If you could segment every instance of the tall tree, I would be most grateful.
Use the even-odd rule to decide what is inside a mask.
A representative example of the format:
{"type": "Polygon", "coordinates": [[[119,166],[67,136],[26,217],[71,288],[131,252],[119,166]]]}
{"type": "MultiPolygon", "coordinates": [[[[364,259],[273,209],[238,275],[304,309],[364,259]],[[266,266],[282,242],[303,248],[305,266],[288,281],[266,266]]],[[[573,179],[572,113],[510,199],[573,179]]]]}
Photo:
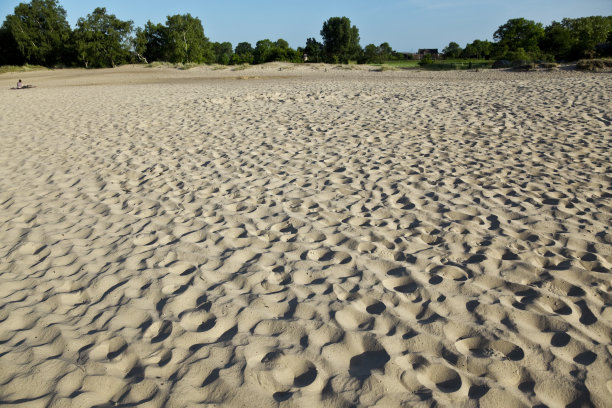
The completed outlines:
{"type": "Polygon", "coordinates": [[[363,52],[363,62],[368,63],[381,63],[382,61],[380,60],[378,52],[379,50],[377,46],[373,44],[368,44],[364,47],[363,52]]]}
{"type": "Polygon", "coordinates": [[[242,64],[244,63],[251,64],[254,62],[254,50],[251,44],[247,42],[241,42],[235,47],[234,54],[232,58],[232,64],[242,64]]]}
{"type": "Polygon", "coordinates": [[[393,50],[387,42],[385,42],[376,47],[374,44],[369,44],[364,48],[361,56],[360,63],[382,63],[391,60],[396,53],[393,50]]]}
{"type": "Polygon", "coordinates": [[[538,57],[541,52],[539,47],[539,43],[544,36],[544,30],[541,23],[537,23],[523,18],[509,19],[504,25],[500,26],[493,36],[496,41],[497,53],[503,55],[522,50],[533,57],[538,57]]]}
{"type": "Polygon", "coordinates": [[[0,65],[23,65],[25,61],[23,54],[19,51],[18,46],[12,34],[8,28],[3,25],[0,29],[0,65]]]}
{"type": "Polygon", "coordinates": [[[83,64],[87,67],[105,67],[119,65],[130,61],[130,35],[132,31],[133,21],[122,21],[112,14],[107,14],[106,8],[97,8],[85,18],[79,18],[77,22],[77,26],[74,32],[78,57],[83,64]]]}
{"type": "Polygon", "coordinates": [[[324,51],[325,57],[328,62],[339,62],[346,63],[357,58],[361,52],[361,48],[359,44],[359,32],[356,26],[351,26],[351,22],[349,18],[345,17],[332,17],[325,22],[320,33],[323,39],[324,51]]]}
{"type": "Polygon", "coordinates": [[[573,38],[570,54],[571,59],[577,59],[587,57],[593,57],[595,54],[595,46],[600,43],[605,43],[612,30],[612,16],[605,17],[599,16],[588,17],[572,19],[566,18],[562,20],[562,24],[570,31],[573,38]]]}
{"type": "Polygon", "coordinates": [[[462,58],[471,59],[479,59],[488,58],[492,51],[493,44],[485,39],[484,41],[476,39],[472,43],[468,43],[465,48],[460,54],[462,58]]]}
{"type": "Polygon", "coordinates": [[[563,60],[570,59],[572,48],[575,42],[571,32],[568,28],[559,22],[553,21],[550,25],[545,28],[545,34],[540,43],[540,46],[543,52],[553,55],[556,60],[563,60]]]}
{"type": "Polygon", "coordinates": [[[143,28],[138,28],[133,42],[134,46],[134,50],[139,58],[145,62],[159,61],[163,61],[167,60],[167,35],[167,28],[161,24],[154,24],[150,21],[148,21],[143,28]]]}
{"type": "Polygon", "coordinates": [[[306,45],[303,52],[307,55],[309,62],[320,62],[323,56],[323,45],[314,38],[308,38],[306,41],[306,45]]]}
{"type": "Polygon", "coordinates": [[[229,64],[232,58],[233,52],[233,48],[231,43],[227,42],[220,43],[216,42],[212,44],[214,55],[215,62],[218,64],[227,65],[229,64]]]}
{"type": "Polygon", "coordinates": [[[274,43],[268,39],[264,39],[257,42],[255,48],[253,52],[254,58],[254,64],[261,64],[272,60],[272,54],[274,46],[274,43]]]}
{"type": "Polygon", "coordinates": [[[462,49],[457,42],[450,42],[443,50],[444,58],[450,59],[454,59],[458,58],[461,55],[462,49]]]}
{"type": "Polygon", "coordinates": [[[197,63],[212,62],[214,58],[211,45],[208,39],[204,34],[204,30],[200,19],[192,16],[189,14],[168,16],[166,24],[167,32],[167,61],[175,63],[197,63]]]}
{"type": "Polygon", "coordinates": [[[553,21],[550,25],[545,28],[545,34],[540,44],[543,51],[553,55],[556,59],[565,60],[574,60],[595,55],[597,45],[608,41],[608,37],[612,34],[612,16],[590,16],[592,17],[574,18],[576,19],[565,18],[560,22],[553,21]]]}
{"type": "Polygon", "coordinates": [[[27,63],[51,66],[58,63],[65,62],[70,51],[71,39],[71,30],[66,18],[66,11],[60,6],[56,0],[33,0],[29,3],[21,3],[15,7],[13,15],[7,15],[3,26],[5,39],[3,40],[8,46],[12,44],[21,55],[20,59],[27,63]]]}

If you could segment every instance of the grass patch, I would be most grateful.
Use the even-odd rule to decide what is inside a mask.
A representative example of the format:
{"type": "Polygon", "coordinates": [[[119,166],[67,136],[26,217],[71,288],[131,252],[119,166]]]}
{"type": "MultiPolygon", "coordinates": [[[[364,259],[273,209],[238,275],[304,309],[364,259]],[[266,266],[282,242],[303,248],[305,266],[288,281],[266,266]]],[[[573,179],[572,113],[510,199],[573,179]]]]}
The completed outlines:
{"type": "Polygon", "coordinates": [[[400,69],[414,69],[421,68],[425,70],[435,70],[439,71],[444,70],[456,70],[479,69],[484,69],[491,68],[493,61],[480,60],[474,59],[451,59],[449,60],[434,60],[432,64],[419,65],[419,60],[386,61],[382,64],[375,64],[376,66],[400,69]]]}
{"type": "Polygon", "coordinates": [[[482,69],[488,69],[492,67],[494,61],[490,61],[476,60],[478,61],[462,60],[457,61],[451,60],[439,60],[431,64],[427,64],[420,67],[423,69],[436,71],[455,70],[482,69]]]}
{"type": "Polygon", "coordinates": [[[174,65],[167,62],[159,61],[154,61],[150,63],[146,65],[146,67],[151,68],[172,67],[174,65]]]}
{"type": "Polygon", "coordinates": [[[401,60],[397,61],[386,61],[382,64],[374,64],[383,67],[392,67],[398,69],[402,69],[417,68],[418,66],[418,60],[401,60]]]}
{"type": "Polygon", "coordinates": [[[176,64],[163,61],[154,61],[146,65],[146,67],[151,68],[159,68],[164,67],[169,68],[173,68],[181,70],[187,70],[196,67],[200,66],[202,64],[192,63],[178,63],[176,64]]]}
{"type": "Polygon", "coordinates": [[[10,65],[0,66],[0,74],[6,73],[17,72],[26,72],[44,70],[48,70],[48,68],[41,66],[37,65],[33,65],[25,64],[27,65],[19,66],[14,66],[10,65]]]}
{"type": "Polygon", "coordinates": [[[235,71],[239,71],[244,70],[249,68],[251,66],[248,64],[240,64],[235,66],[230,70],[235,71]]]}
{"type": "Polygon", "coordinates": [[[383,65],[379,65],[378,68],[373,70],[373,71],[377,72],[394,71],[398,71],[399,69],[400,68],[391,65],[381,64],[383,65]]]}
{"type": "Polygon", "coordinates": [[[576,67],[578,70],[591,71],[597,71],[604,70],[608,68],[612,68],[612,59],[585,59],[577,61],[576,67]]]}
{"type": "Polygon", "coordinates": [[[352,70],[359,69],[356,64],[341,64],[343,65],[338,65],[334,66],[334,69],[345,70],[352,70]]]}

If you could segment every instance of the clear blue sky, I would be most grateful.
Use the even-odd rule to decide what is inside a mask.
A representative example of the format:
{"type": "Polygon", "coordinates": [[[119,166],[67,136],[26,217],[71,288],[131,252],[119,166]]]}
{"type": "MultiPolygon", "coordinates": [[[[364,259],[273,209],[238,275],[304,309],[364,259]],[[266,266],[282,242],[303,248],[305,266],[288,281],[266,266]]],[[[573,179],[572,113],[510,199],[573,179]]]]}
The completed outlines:
{"type": "MultiPolygon", "coordinates": [[[[273,41],[283,37],[294,48],[304,45],[307,38],[313,37],[320,41],[321,26],[329,17],[346,16],[358,27],[362,46],[372,43],[378,45],[386,40],[396,51],[415,51],[419,48],[442,48],[452,41],[458,42],[462,47],[476,39],[491,40],[495,30],[511,18],[522,17],[548,25],[553,20],[559,21],[565,17],[575,18],[596,15],[612,15],[612,0],[337,0],[264,0],[258,1],[236,0],[58,0],[66,11],[69,23],[74,27],[78,18],[91,13],[95,7],[106,7],[107,11],[123,20],[133,20],[136,26],[143,26],[148,19],[155,23],[164,23],[168,15],[189,13],[201,19],[207,37],[213,41],[228,41],[234,45],[245,40],[253,45],[259,40],[268,38],[273,41]]],[[[13,12],[15,6],[24,0],[0,0],[0,19],[13,12]]]]}

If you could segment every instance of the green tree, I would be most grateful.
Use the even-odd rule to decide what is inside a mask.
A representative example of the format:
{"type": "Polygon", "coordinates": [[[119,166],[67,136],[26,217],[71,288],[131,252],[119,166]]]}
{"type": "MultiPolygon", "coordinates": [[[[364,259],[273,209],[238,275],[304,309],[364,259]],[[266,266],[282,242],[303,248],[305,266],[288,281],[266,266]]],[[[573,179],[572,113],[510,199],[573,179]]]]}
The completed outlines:
{"type": "Polygon", "coordinates": [[[492,52],[493,44],[487,40],[483,41],[477,39],[470,43],[466,44],[466,47],[462,51],[460,55],[462,58],[469,59],[481,59],[488,58],[492,52]]]}
{"type": "Polygon", "coordinates": [[[337,63],[338,62],[346,63],[357,58],[361,52],[361,48],[359,44],[359,32],[356,26],[351,26],[351,22],[349,18],[345,17],[332,17],[325,22],[320,33],[323,39],[323,45],[325,58],[327,62],[337,63]]]}
{"type": "Polygon", "coordinates": [[[382,62],[387,61],[391,59],[394,52],[390,45],[386,42],[383,43],[378,46],[378,53],[380,58],[382,62]]]}
{"type": "Polygon", "coordinates": [[[306,41],[306,45],[304,49],[304,53],[308,56],[308,62],[320,62],[323,56],[323,45],[314,38],[308,38],[306,41]]]}
{"type": "Polygon", "coordinates": [[[22,54],[19,50],[16,42],[9,29],[4,26],[0,27],[0,65],[22,65],[26,62],[22,54]]]}
{"type": "Polygon", "coordinates": [[[260,64],[271,61],[272,54],[274,46],[274,43],[268,39],[264,39],[257,42],[253,53],[254,57],[254,64],[260,64]]]}
{"type": "Polygon", "coordinates": [[[570,30],[559,22],[553,21],[550,25],[545,28],[545,34],[540,43],[540,47],[543,52],[553,55],[555,59],[564,60],[570,58],[572,47],[575,41],[570,30]]]}
{"type": "Polygon", "coordinates": [[[365,63],[382,63],[390,60],[394,58],[396,54],[386,41],[378,46],[371,44],[366,45],[362,52],[360,62],[365,63]]]}
{"type": "Polygon", "coordinates": [[[278,39],[273,45],[271,52],[270,61],[298,62],[302,62],[302,53],[290,48],[288,42],[283,39],[278,39]]]}
{"type": "Polygon", "coordinates": [[[130,35],[132,31],[133,22],[119,20],[115,15],[107,13],[105,8],[97,8],[85,18],[79,18],[77,22],[77,26],[74,33],[78,58],[87,68],[92,67],[103,67],[114,66],[128,62],[130,59],[130,35]]]}
{"type": "Polygon", "coordinates": [[[593,56],[598,44],[606,43],[609,37],[612,33],[612,16],[603,17],[601,16],[586,17],[573,19],[566,18],[559,22],[553,21],[550,25],[545,28],[545,34],[540,44],[542,50],[560,60],[573,60],[593,56]]]}
{"type": "Polygon", "coordinates": [[[450,42],[443,50],[444,58],[449,59],[454,59],[458,58],[461,54],[462,50],[458,43],[454,42],[450,42]]]}
{"type": "Polygon", "coordinates": [[[498,57],[503,57],[512,52],[516,51],[520,48],[524,50],[533,59],[538,58],[541,53],[539,46],[540,41],[544,36],[544,30],[541,23],[537,23],[523,18],[509,19],[504,25],[500,26],[493,36],[497,42],[496,46],[498,57]]]}
{"type": "Polygon", "coordinates": [[[17,51],[21,56],[7,59],[21,60],[28,63],[50,66],[60,63],[68,63],[71,45],[71,30],[66,18],[66,11],[60,6],[56,0],[33,0],[29,3],[20,3],[14,10],[14,14],[6,16],[3,26],[4,33],[2,37],[3,49],[13,53],[17,51]]]}
{"type": "Polygon", "coordinates": [[[173,63],[196,63],[213,62],[214,56],[211,45],[208,39],[204,34],[204,30],[200,18],[192,17],[189,13],[182,15],[167,16],[166,29],[167,31],[165,52],[166,60],[173,63]]]}
{"type": "Polygon", "coordinates": [[[231,43],[227,42],[220,43],[216,41],[213,45],[214,59],[217,64],[227,65],[231,62],[233,54],[233,48],[231,43]]]}
{"type": "Polygon", "coordinates": [[[136,34],[133,40],[134,51],[139,59],[145,62],[159,61],[163,61],[167,60],[166,51],[168,47],[167,32],[167,28],[161,24],[154,24],[150,21],[148,21],[143,28],[139,28],[136,30],[136,34]]]}
{"type": "Polygon", "coordinates": [[[566,18],[562,20],[562,24],[570,31],[573,38],[569,57],[572,59],[578,59],[586,57],[595,57],[595,46],[601,43],[605,43],[612,29],[612,16],[605,17],[599,16],[588,17],[572,19],[566,18]]]}
{"type": "Polygon", "coordinates": [[[252,64],[254,61],[254,50],[251,44],[247,42],[240,42],[235,48],[231,63],[234,64],[244,64],[242,63],[252,64]]]}
{"type": "Polygon", "coordinates": [[[379,50],[377,46],[373,44],[369,44],[364,47],[362,57],[363,55],[363,62],[366,63],[381,63],[378,53],[379,50]]]}

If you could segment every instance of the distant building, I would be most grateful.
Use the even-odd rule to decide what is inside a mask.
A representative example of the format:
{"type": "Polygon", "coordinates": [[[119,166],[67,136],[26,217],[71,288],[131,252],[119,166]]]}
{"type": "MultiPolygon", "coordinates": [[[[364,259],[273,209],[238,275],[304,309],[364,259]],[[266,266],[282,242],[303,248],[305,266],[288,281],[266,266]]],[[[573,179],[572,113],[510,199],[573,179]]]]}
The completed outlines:
{"type": "Polygon", "coordinates": [[[419,49],[416,58],[420,60],[421,59],[426,55],[430,55],[432,59],[437,59],[439,58],[439,54],[438,49],[419,49]]]}

